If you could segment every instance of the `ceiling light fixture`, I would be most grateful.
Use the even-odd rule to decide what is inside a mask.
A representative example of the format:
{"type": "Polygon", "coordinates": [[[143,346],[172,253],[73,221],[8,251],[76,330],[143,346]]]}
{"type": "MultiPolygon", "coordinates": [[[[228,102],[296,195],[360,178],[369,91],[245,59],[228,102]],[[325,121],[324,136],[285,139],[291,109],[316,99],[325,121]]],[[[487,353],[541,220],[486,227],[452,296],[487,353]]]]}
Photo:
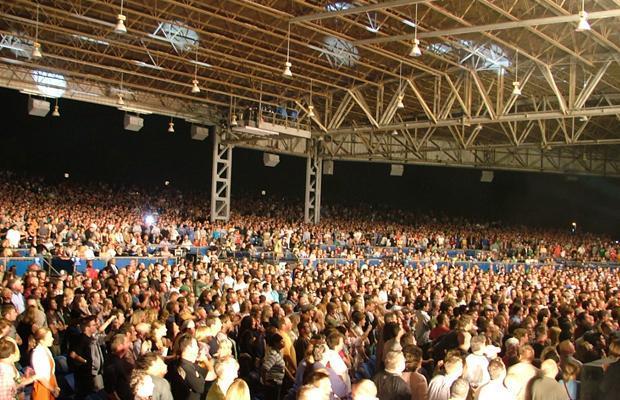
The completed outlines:
{"type": "Polygon", "coordinates": [[[172,116],[168,125],[168,130],[166,130],[170,133],[174,133],[175,132],[174,127],[174,121],[173,123],[172,116]]]}
{"type": "Polygon", "coordinates": [[[54,109],[52,113],[52,116],[55,117],[60,117],[60,115],[58,103],[58,98],[56,98],[56,101],[54,109]]]}
{"type": "Polygon", "coordinates": [[[404,94],[401,92],[403,91],[402,84],[402,62],[400,63],[399,72],[399,93],[398,98],[397,109],[404,109],[405,107],[403,102],[404,98],[404,94]]]}
{"type": "Polygon", "coordinates": [[[198,45],[196,45],[195,52],[195,58],[196,62],[195,65],[194,78],[192,81],[192,87],[191,92],[194,94],[200,93],[200,89],[198,85],[197,74],[197,69],[198,63],[197,65],[198,57],[198,45]]]}
{"type": "Polygon", "coordinates": [[[230,115],[231,113],[230,122],[230,127],[236,127],[238,126],[238,122],[236,112],[236,99],[231,96],[230,101],[230,115]]]}
{"type": "Polygon", "coordinates": [[[38,59],[42,58],[41,47],[40,43],[38,41],[39,16],[39,7],[37,4],[36,15],[35,35],[35,39],[33,45],[32,53],[31,54],[32,58],[38,59]]]}
{"type": "Polygon", "coordinates": [[[124,103],[123,94],[123,87],[124,75],[125,74],[121,73],[121,77],[120,88],[119,92],[117,94],[118,99],[117,100],[117,104],[121,106],[122,106],[126,103],[124,103]]]}
{"type": "Polygon", "coordinates": [[[579,19],[578,26],[576,29],[577,32],[581,32],[588,31],[592,28],[591,27],[588,21],[588,14],[585,10],[585,0],[582,0],[582,5],[581,9],[579,13],[579,19]]]}
{"type": "Polygon", "coordinates": [[[310,99],[308,107],[308,117],[310,118],[314,118],[315,116],[313,104],[312,100],[313,90],[313,82],[311,78],[310,80],[310,99]]]}
{"type": "Polygon", "coordinates": [[[292,77],[292,73],[291,69],[292,65],[290,61],[290,23],[288,24],[287,37],[287,52],[285,66],[283,73],[283,76],[288,77],[292,77]]]}
{"type": "Polygon", "coordinates": [[[127,30],[124,23],[126,19],[126,17],[123,13],[123,6],[124,0],[121,0],[121,3],[120,12],[117,16],[117,23],[115,27],[114,31],[119,34],[123,34],[127,32],[127,30]]]}
{"type": "Polygon", "coordinates": [[[513,84],[513,88],[512,93],[513,96],[519,96],[522,94],[520,86],[520,82],[518,80],[518,51],[516,52],[515,71],[515,79],[512,84],[513,84]]]}
{"type": "Polygon", "coordinates": [[[418,4],[416,4],[415,9],[415,17],[414,38],[414,44],[410,53],[410,56],[415,57],[421,56],[422,53],[419,44],[420,46],[420,42],[417,37],[418,17],[418,4]]]}

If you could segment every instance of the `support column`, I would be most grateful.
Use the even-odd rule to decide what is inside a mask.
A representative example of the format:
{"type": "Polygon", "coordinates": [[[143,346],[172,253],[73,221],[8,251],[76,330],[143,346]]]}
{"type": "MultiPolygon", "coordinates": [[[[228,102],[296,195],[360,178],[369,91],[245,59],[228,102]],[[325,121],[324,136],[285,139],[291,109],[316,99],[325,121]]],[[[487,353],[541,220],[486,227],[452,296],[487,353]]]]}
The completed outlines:
{"type": "Polygon", "coordinates": [[[313,140],[311,150],[307,157],[306,180],[305,194],[304,221],[307,223],[318,224],[320,220],[321,190],[322,168],[322,159],[319,155],[319,142],[313,140]]]}
{"type": "Polygon", "coordinates": [[[212,169],[211,200],[211,221],[227,221],[230,216],[230,202],[231,186],[232,164],[232,145],[221,145],[219,135],[215,133],[214,137],[212,169]]]}

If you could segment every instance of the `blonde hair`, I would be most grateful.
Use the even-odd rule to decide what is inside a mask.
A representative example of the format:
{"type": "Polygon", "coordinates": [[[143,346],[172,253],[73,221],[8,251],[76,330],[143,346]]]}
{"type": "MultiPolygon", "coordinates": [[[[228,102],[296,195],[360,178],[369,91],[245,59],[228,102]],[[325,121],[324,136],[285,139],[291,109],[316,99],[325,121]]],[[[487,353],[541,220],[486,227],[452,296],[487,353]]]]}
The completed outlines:
{"type": "Polygon", "coordinates": [[[248,386],[246,382],[242,379],[234,379],[234,381],[227,390],[225,400],[249,400],[251,399],[250,395],[250,391],[248,386]]]}

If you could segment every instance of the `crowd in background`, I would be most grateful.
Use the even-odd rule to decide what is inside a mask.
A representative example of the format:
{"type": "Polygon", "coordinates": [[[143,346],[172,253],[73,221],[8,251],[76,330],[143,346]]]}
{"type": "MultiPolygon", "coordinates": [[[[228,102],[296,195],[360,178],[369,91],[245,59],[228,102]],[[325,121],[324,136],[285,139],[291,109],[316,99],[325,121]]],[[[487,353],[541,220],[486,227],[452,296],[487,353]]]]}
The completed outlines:
{"type": "Polygon", "coordinates": [[[33,264],[23,276],[17,276],[8,263],[0,268],[0,400],[20,398],[130,399],[285,400],[352,399],[356,400],[541,399],[580,399],[588,392],[597,399],[615,399],[620,391],[620,273],[608,267],[588,268],[522,265],[489,273],[474,266],[466,269],[453,266],[409,265],[394,256],[372,266],[343,253],[363,244],[386,248],[408,245],[421,248],[421,255],[450,248],[486,248],[499,259],[536,257],[543,260],[555,257],[594,260],[615,260],[616,247],[610,239],[598,236],[425,219],[400,211],[328,208],[321,226],[298,223],[299,208],[263,201],[239,207],[230,222],[213,224],[206,221],[207,207],[198,195],[167,190],[148,195],[103,185],[81,186],[68,183],[55,187],[32,181],[3,179],[0,206],[4,252],[25,247],[68,257],[98,255],[109,259],[106,268],[56,274],[33,264]],[[205,245],[214,249],[204,258],[181,257],[172,262],[116,264],[115,256],[147,252],[150,244],[158,245],[158,253],[177,246],[205,245]],[[317,265],[226,256],[231,245],[234,249],[257,247],[316,253],[317,265]],[[347,263],[335,265],[322,262],[318,244],[337,244],[347,263]],[[587,391],[580,372],[598,359],[599,381],[587,391]],[[145,213],[158,218],[146,223],[145,213]]]}
{"type": "Polygon", "coordinates": [[[303,205],[264,197],[234,201],[230,221],[211,224],[208,194],[204,192],[184,192],[168,187],[141,189],[99,183],[79,184],[69,181],[53,184],[32,178],[13,179],[0,174],[0,216],[1,256],[9,257],[15,254],[15,248],[27,248],[31,255],[41,254],[86,259],[97,257],[108,259],[117,256],[171,255],[175,248],[216,247],[230,252],[246,251],[253,255],[258,247],[280,258],[288,252],[299,258],[363,258],[397,254],[400,248],[409,247],[417,250],[408,257],[414,260],[451,260],[448,250],[482,250],[479,254],[467,258],[477,260],[516,261],[548,259],[602,262],[617,262],[620,245],[609,236],[569,230],[548,230],[483,222],[477,223],[465,219],[435,217],[379,206],[359,206],[348,207],[323,205],[322,210],[323,223],[316,225],[303,224],[303,205]],[[327,250],[320,245],[336,246],[327,250]]]}

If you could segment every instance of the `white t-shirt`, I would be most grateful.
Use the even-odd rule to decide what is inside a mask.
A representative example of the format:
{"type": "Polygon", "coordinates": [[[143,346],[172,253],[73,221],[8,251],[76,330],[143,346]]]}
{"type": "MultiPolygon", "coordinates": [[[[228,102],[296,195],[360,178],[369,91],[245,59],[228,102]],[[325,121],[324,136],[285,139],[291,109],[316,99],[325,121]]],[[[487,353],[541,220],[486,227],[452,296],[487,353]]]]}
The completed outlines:
{"type": "Polygon", "coordinates": [[[10,247],[13,248],[18,248],[21,237],[21,235],[19,231],[14,229],[9,229],[6,234],[6,238],[9,242],[10,247]]]}

